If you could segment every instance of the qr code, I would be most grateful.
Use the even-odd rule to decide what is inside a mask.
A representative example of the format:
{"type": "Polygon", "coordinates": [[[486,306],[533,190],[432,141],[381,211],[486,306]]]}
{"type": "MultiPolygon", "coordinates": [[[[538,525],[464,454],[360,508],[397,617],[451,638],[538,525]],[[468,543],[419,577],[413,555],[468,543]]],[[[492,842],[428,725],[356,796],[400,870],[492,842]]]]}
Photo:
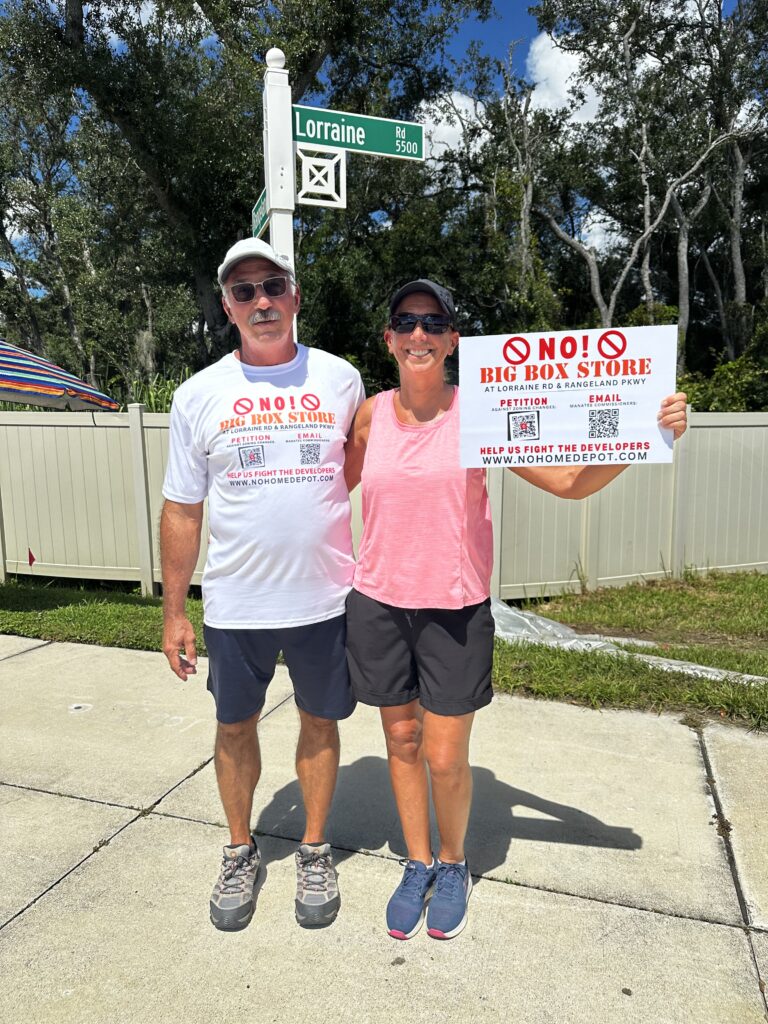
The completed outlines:
{"type": "Polygon", "coordinates": [[[595,409],[589,411],[589,432],[588,436],[591,438],[602,438],[617,437],[619,432],[619,409],[595,409]]]}
{"type": "Polygon", "coordinates": [[[533,411],[522,413],[508,413],[508,440],[537,440],[540,436],[539,411],[533,411]]]}
{"type": "Polygon", "coordinates": [[[320,462],[320,443],[315,444],[300,444],[300,463],[302,466],[313,465],[318,465],[320,462]]]}
{"type": "Polygon", "coordinates": [[[258,445],[256,446],[246,446],[239,448],[239,455],[242,467],[251,469],[263,467],[265,463],[264,454],[264,445],[258,445]]]}

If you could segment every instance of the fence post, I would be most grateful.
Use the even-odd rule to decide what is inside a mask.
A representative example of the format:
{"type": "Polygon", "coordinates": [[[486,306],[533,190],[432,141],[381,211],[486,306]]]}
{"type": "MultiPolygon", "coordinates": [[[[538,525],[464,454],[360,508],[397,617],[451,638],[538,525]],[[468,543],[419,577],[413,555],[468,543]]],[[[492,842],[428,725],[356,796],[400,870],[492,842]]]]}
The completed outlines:
{"type": "Polygon", "coordinates": [[[581,591],[592,590],[597,588],[596,550],[599,539],[596,534],[597,526],[593,512],[593,502],[598,499],[593,495],[582,500],[581,507],[580,541],[578,561],[575,568],[581,591]]]}
{"type": "Polygon", "coordinates": [[[674,577],[681,577],[685,567],[685,559],[684,536],[686,524],[688,474],[687,469],[688,453],[690,444],[692,409],[688,404],[687,411],[689,427],[679,440],[674,443],[674,450],[672,474],[670,558],[670,568],[674,577]]]}
{"type": "Polygon", "coordinates": [[[146,461],[146,449],[143,425],[143,415],[145,408],[143,404],[128,404],[130,442],[135,501],[136,524],[139,556],[141,591],[143,596],[155,596],[159,591],[154,579],[152,526],[150,511],[148,477],[146,461]]]}
{"type": "Polygon", "coordinates": [[[0,489],[0,584],[6,583],[6,549],[2,503],[2,492],[0,489]]]}
{"type": "Polygon", "coordinates": [[[487,486],[493,526],[493,563],[490,587],[490,596],[501,599],[501,562],[503,519],[503,494],[505,469],[488,469],[487,474],[487,486]]]}

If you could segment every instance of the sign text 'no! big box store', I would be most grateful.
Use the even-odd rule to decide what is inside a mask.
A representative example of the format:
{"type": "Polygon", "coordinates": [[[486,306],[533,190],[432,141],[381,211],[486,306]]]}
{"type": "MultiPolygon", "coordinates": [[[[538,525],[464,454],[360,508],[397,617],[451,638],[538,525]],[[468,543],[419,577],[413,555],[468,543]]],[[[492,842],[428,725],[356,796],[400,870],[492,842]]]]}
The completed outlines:
{"type": "Polygon", "coordinates": [[[461,457],[463,466],[504,466],[509,467],[672,462],[672,432],[659,429],[656,418],[662,398],[674,392],[677,334],[676,326],[662,326],[463,338],[459,346],[460,366],[461,457]]]}

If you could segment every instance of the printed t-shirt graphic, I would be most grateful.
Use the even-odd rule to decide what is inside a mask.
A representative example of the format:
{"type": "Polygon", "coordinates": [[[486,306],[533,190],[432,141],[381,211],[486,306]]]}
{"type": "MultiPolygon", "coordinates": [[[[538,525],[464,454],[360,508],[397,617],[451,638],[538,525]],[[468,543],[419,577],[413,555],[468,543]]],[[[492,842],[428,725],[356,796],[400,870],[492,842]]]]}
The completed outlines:
{"type": "Polygon", "coordinates": [[[349,363],[322,351],[300,345],[292,362],[266,367],[244,364],[233,353],[186,381],[175,394],[171,415],[171,442],[163,495],[170,500],[194,504],[208,497],[209,545],[203,584],[206,623],[217,628],[265,628],[303,625],[341,615],[354,571],[351,539],[349,498],[343,475],[343,447],[354,413],[365,396],[359,373],[349,363]]]}

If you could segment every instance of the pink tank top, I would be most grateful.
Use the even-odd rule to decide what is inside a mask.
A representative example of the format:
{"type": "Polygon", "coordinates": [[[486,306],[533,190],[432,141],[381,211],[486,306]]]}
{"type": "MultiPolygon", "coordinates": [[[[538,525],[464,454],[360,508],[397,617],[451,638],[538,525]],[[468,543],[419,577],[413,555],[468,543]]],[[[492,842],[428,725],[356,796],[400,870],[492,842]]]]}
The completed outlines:
{"type": "Polygon", "coordinates": [[[399,423],[394,408],[394,391],[382,392],[375,397],[361,483],[362,493],[363,529],[353,587],[367,596],[396,607],[457,609],[484,601],[489,595],[493,555],[492,526],[484,470],[460,468],[458,388],[450,408],[440,419],[419,426],[399,423]]]}

